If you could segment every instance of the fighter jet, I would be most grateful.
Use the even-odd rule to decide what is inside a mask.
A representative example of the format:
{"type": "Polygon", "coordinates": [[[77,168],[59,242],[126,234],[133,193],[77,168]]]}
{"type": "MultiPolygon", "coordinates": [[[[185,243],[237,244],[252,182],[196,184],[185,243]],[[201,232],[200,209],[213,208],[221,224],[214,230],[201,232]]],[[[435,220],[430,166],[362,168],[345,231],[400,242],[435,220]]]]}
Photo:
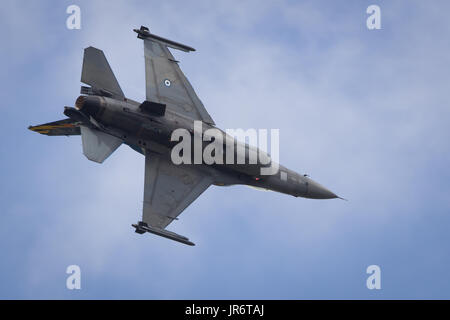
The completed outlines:
{"type": "MultiPolygon", "coordinates": [[[[146,100],[142,103],[126,98],[103,52],[93,47],[85,48],[81,79],[86,86],[81,86],[81,95],[75,100],[75,107],[64,107],[64,114],[68,117],[62,120],[29,127],[31,131],[50,136],[66,136],[81,135],[83,152],[89,160],[101,163],[124,143],[145,156],[145,172],[142,220],[132,225],[137,233],[142,234],[148,232],[189,245],[195,245],[189,239],[166,229],[173,220],[178,220],[178,216],[211,185],[221,186],[246,185],[262,189],[274,191],[298,197],[317,199],[340,198],[329,190],[305,175],[297,173],[277,164],[277,170],[272,174],[261,175],[261,168],[275,165],[267,153],[265,160],[254,163],[230,163],[217,161],[211,164],[194,162],[174,163],[172,155],[174,146],[179,143],[172,138],[173,131],[183,128],[193,137],[205,133],[209,129],[215,129],[222,133],[226,142],[232,141],[234,148],[226,150],[222,155],[232,154],[233,160],[238,158],[238,150],[245,150],[244,158],[248,159],[251,152],[266,154],[257,148],[245,144],[243,148],[239,148],[243,143],[216,127],[214,122],[180,68],[179,63],[173,56],[169,48],[186,52],[195,51],[192,47],[152,34],[146,26],[135,30],[138,38],[143,40],[144,45],[146,92],[146,100]],[[202,127],[199,133],[198,124],[202,127]]],[[[201,148],[205,148],[206,142],[202,141],[201,148]]]]}

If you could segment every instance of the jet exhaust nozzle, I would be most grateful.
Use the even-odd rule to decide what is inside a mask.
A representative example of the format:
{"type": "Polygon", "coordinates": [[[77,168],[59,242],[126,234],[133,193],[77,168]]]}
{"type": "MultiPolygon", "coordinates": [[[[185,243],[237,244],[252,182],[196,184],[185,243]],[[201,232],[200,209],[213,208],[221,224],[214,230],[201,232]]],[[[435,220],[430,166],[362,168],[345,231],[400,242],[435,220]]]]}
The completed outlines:
{"type": "Polygon", "coordinates": [[[81,110],[83,108],[84,102],[86,97],[84,96],[79,96],[76,100],[75,105],[75,107],[77,110],[81,110]]]}
{"type": "Polygon", "coordinates": [[[76,101],[75,104],[75,108],[79,111],[81,111],[84,115],[89,116],[95,116],[103,106],[102,99],[101,97],[97,96],[79,96],[76,101]]]}

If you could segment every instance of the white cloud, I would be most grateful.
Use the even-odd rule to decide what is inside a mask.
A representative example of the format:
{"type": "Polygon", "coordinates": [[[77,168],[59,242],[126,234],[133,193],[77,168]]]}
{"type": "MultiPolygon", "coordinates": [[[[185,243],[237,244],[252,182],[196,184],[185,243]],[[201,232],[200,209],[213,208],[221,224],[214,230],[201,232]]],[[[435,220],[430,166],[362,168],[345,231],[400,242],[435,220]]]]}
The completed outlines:
{"type": "MultiPolygon", "coordinates": [[[[380,237],[380,231],[406,217],[415,225],[424,215],[413,208],[420,200],[397,196],[419,197],[422,188],[434,188],[425,182],[421,188],[416,172],[421,178],[434,158],[442,153],[448,158],[448,111],[444,89],[449,75],[439,69],[450,59],[436,52],[448,52],[449,43],[422,24],[431,20],[448,31],[443,19],[432,19],[439,14],[428,6],[421,6],[418,24],[399,25],[397,16],[405,14],[401,5],[386,5],[386,24],[394,27],[382,36],[362,30],[352,7],[333,16],[333,8],[314,2],[296,4],[286,2],[280,7],[276,3],[244,2],[242,5],[206,1],[193,4],[174,3],[82,2],[82,30],[57,53],[41,81],[47,84],[46,105],[40,105],[47,112],[59,110],[50,100],[67,101],[68,105],[77,97],[83,48],[91,45],[103,49],[126,95],[139,101],[144,99],[143,47],[131,29],[146,24],[156,34],[193,46],[199,50],[193,53],[174,53],[212,116],[222,128],[248,127],[281,128],[281,162],[296,170],[308,173],[351,202],[295,199],[280,194],[260,193],[245,187],[211,188],[169,228],[186,235],[199,245],[191,249],[151,235],[137,236],[129,225],[139,219],[142,201],[144,158],[124,146],[100,167],[82,157],[79,137],[68,140],[51,139],[44,143],[57,146],[28,164],[35,167],[32,182],[45,189],[25,189],[40,199],[37,203],[24,203],[15,210],[29,220],[27,212],[49,210],[42,218],[46,223],[33,232],[33,241],[29,244],[27,281],[33,296],[65,268],[65,263],[80,263],[92,281],[105,276],[144,280],[137,285],[141,298],[145,291],[150,297],[186,297],[194,290],[198,296],[207,297],[207,289],[193,290],[202,278],[222,273],[222,264],[248,283],[260,283],[255,277],[248,283],[244,276],[273,272],[270,255],[309,268],[329,252],[326,249],[347,234],[360,235],[355,228],[380,237]],[[281,33],[280,38],[255,30],[255,25],[274,22],[281,33]],[[288,253],[303,256],[306,262],[300,262],[288,253]]],[[[213,296],[239,294],[227,272],[212,286],[213,296]]],[[[23,9],[33,19],[46,20],[43,10],[23,9]]],[[[10,18],[5,21],[11,31],[21,24],[10,18]]],[[[65,296],[52,287],[45,292],[52,297],[65,296]]],[[[35,38],[25,46],[41,48],[35,38]]],[[[34,51],[26,47],[20,62],[34,51]]],[[[13,6],[13,15],[18,16],[17,7],[13,6]]],[[[22,45],[12,41],[14,49],[22,45]]],[[[295,275],[301,281],[306,275],[295,275]]]]}

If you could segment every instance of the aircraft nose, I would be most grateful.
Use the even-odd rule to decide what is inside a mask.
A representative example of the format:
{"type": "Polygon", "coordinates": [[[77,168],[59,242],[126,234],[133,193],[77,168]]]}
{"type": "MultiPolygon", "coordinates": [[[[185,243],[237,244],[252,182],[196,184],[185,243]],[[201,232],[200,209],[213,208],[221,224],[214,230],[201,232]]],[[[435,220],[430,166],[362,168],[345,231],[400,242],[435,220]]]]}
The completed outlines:
{"type": "Polygon", "coordinates": [[[308,182],[307,197],[313,199],[329,199],[338,198],[338,196],[317,182],[309,178],[308,182]]]}

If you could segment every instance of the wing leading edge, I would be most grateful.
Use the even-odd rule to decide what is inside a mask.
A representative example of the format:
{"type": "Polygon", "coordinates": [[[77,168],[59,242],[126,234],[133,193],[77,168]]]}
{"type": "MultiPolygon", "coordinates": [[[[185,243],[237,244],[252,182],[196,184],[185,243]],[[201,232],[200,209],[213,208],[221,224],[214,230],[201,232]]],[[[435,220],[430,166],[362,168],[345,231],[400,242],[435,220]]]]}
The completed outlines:
{"type": "Polygon", "coordinates": [[[145,159],[145,174],[144,193],[143,214],[142,223],[147,225],[151,229],[156,232],[149,230],[143,230],[150,232],[163,236],[168,233],[167,237],[177,241],[183,240],[187,241],[188,239],[182,236],[177,235],[164,229],[174,220],[212,184],[212,178],[192,165],[175,165],[168,159],[155,153],[147,152],[145,159]],[[159,234],[157,232],[164,233],[159,234]]]}
{"type": "Polygon", "coordinates": [[[178,63],[169,50],[168,47],[185,51],[193,51],[194,49],[185,45],[151,34],[145,26],[140,29],[133,30],[138,33],[138,37],[144,41],[145,68],[146,80],[146,100],[166,104],[168,109],[196,120],[201,120],[214,126],[214,122],[201,101],[196,94],[193,88],[179,67],[178,63]]]}

